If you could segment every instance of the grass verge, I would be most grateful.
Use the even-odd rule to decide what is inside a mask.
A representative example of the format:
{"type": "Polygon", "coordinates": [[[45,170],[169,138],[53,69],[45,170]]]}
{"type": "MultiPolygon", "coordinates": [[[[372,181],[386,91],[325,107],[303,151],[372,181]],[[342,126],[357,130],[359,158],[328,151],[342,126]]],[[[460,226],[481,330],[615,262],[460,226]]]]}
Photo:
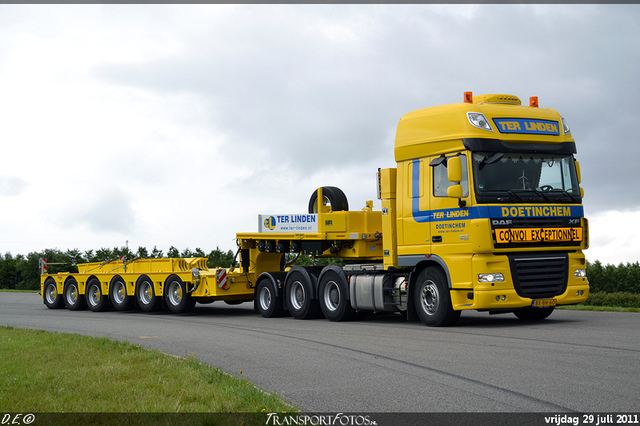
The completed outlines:
{"type": "Polygon", "coordinates": [[[0,397],[0,412],[95,413],[107,412],[118,413],[142,412],[147,413],[221,413],[297,412],[297,409],[273,394],[266,393],[240,377],[234,377],[202,363],[193,357],[179,358],[167,355],[155,350],[147,350],[134,345],[103,338],[0,327],[0,397]]]}
{"type": "Polygon", "coordinates": [[[577,305],[557,306],[556,305],[556,309],[568,310],[585,311],[591,311],[624,312],[640,312],[640,308],[630,307],[603,306],[595,306],[580,304],[577,305]]]}

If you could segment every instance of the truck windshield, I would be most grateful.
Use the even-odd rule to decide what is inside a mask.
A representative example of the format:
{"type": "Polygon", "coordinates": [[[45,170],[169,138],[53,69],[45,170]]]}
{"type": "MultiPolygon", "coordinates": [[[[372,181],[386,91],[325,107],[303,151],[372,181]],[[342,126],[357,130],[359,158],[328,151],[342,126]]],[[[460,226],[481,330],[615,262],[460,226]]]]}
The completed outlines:
{"type": "Polygon", "coordinates": [[[577,176],[575,166],[575,161],[572,155],[552,154],[499,153],[481,152],[474,152],[473,157],[474,180],[477,201],[481,203],[502,202],[581,202],[577,176]]]}

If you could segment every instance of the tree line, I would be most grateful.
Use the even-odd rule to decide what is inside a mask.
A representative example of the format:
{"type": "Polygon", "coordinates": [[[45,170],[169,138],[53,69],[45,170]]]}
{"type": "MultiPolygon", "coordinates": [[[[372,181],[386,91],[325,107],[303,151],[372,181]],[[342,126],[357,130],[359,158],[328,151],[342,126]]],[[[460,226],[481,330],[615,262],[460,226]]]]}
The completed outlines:
{"type": "Polygon", "coordinates": [[[140,258],[181,258],[204,257],[208,258],[207,266],[211,268],[216,267],[230,267],[234,258],[234,252],[230,250],[224,251],[218,247],[207,254],[199,248],[193,250],[187,249],[180,251],[172,245],[166,253],[154,246],[153,250],[149,251],[143,247],[139,247],[137,251],[133,253],[128,247],[102,248],[96,251],[90,250],[83,252],[77,249],[62,251],[58,249],[49,249],[39,252],[32,252],[25,256],[19,254],[14,256],[10,253],[0,254],[0,289],[31,290],[36,290],[40,288],[40,277],[39,258],[47,259],[47,273],[72,272],[78,272],[77,265],[82,263],[103,262],[125,258],[130,261],[140,258]]]}
{"type": "MultiPolygon", "coordinates": [[[[139,258],[182,258],[203,257],[208,258],[207,264],[208,268],[221,267],[230,267],[236,254],[231,250],[225,251],[218,247],[207,254],[199,248],[192,250],[188,248],[181,251],[172,245],[166,253],[154,246],[151,251],[143,247],[139,247],[135,253],[126,247],[104,248],[82,252],[77,249],[63,251],[56,249],[47,249],[41,252],[32,252],[25,256],[19,254],[14,256],[10,253],[0,254],[0,289],[33,290],[39,289],[40,281],[39,258],[45,258],[49,264],[48,273],[69,272],[78,272],[77,264],[115,260],[125,257],[129,261],[139,258]]],[[[614,265],[609,264],[604,265],[599,261],[587,262],[587,277],[589,281],[591,293],[623,293],[640,294],[640,266],[639,262],[614,265]]],[[[320,259],[316,261],[307,256],[300,256],[294,264],[305,266],[315,263],[320,264],[340,264],[340,259],[320,259]]],[[[294,260],[289,255],[287,261],[294,260]]]]}
{"type": "Polygon", "coordinates": [[[591,294],[600,292],[607,293],[623,293],[640,294],[640,265],[638,262],[625,264],[621,263],[617,266],[609,264],[603,266],[599,260],[593,263],[587,262],[587,277],[589,281],[590,289],[591,294]]]}

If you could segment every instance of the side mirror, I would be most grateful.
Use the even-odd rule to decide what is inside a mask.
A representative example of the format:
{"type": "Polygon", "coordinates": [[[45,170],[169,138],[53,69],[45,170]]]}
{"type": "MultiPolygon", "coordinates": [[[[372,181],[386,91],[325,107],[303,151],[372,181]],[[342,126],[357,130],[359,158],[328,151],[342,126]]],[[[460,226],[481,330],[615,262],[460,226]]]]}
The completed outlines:
{"type": "Polygon", "coordinates": [[[454,185],[447,188],[447,196],[450,198],[454,198],[461,199],[463,196],[463,190],[462,185],[458,184],[454,185]]]}
{"type": "MultiPolygon", "coordinates": [[[[581,184],[581,174],[580,165],[578,161],[575,161],[575,166],[578,183],[579,184],[581,184]]],[[[579,187],[580,193],[581,198],[584,198],[584,191],[582,187],[579,187]]]]}
{"type": "Polygon", "coordinates": [[[447,196],[451,198],[457,198],[459,206],[463,207],[466,201],[462,200],[463,194],[463,189],[460,183],[462,180],[462,164],[460,156],[450,157],[447,161],[447,172],[448,180],[457,184],[451,186],[447,188],[447,196]]]}
{"type": "Polygon", "coordinates": [[[450,157],[447,161],[447,170],[448,180],[451,182],[458,182],[458,183],[462,181],[462,168],[461,159],[458,155],[453,157],[450,157]]]}

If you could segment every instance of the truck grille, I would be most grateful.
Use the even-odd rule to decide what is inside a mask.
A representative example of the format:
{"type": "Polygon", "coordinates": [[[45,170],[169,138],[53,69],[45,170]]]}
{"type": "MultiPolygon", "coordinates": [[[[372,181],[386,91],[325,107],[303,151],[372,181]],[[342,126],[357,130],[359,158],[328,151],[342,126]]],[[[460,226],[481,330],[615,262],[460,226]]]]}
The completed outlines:
{"type": "Polygon", "coordinates": [[[568,256],[565,252],[556,254],[540,255],[523,254],[509,255],[511,270],[515,289],[518,295],[533,299],[553,297],[564,293],[567,284],[568,276],[568,256]]]}

